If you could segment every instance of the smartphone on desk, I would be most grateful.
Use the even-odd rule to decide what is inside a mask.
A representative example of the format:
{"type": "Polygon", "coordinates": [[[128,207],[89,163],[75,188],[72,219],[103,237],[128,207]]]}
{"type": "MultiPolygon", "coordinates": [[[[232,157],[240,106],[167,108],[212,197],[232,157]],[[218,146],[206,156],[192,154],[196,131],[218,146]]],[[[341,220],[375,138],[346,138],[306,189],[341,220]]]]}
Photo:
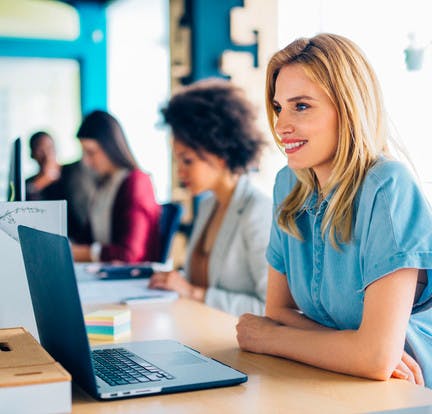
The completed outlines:
{"type": "Polygon", "coordinates": [[[102,280],[129,279],[145,278],[149,278],[153,275],[154,271],[152,265],[110,265],[106,264],[99,267],[97,271],[95,272],[96,276],[102,280]]]}

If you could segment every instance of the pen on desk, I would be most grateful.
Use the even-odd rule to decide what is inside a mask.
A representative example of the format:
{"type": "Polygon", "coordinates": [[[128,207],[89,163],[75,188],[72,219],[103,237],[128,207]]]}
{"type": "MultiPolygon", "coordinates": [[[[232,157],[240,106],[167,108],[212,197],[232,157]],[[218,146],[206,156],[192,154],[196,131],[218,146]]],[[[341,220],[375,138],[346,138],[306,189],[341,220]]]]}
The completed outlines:
{"type": "Polygon", "coordinates": [[[121,301],[122,304],[130,304],[148,301],[154,299],[160,298],[163,296],[161,295],[142,295],[144,296],[140,296],[123,298],[121,301]]]}

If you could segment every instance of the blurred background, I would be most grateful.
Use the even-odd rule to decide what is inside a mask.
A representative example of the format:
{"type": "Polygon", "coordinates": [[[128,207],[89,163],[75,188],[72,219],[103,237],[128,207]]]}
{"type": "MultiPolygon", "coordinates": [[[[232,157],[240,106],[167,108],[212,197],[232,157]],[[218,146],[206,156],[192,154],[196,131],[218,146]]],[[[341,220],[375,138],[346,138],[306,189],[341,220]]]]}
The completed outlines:
{"type": "MultiPolygon", "coordinates": [[[[72,162],[80,157],[80,148],[75,136],[83,115],[94,109],[108,110],[122,123],[132,149],[142,169],[151,172],[159,201],[188,198],[177,185],[169,145],[169,132],[160,125],[160,110],[172,92],[180,85],[211,76],[230,78],[244,88],[259,108],[261,123],[270,141],[259,170],[255,175],[256,184],[271,196],[275,172],[284,165],[284,158],[272,143],[264,111],[264,74],[267,61],[274,52],[299,36],[310,36],[320,32],[331,32],[344,35],[355,41],[365,52],[375,69],[381,82],[388,111],[394,127],[394,133],[407,150],[427,193],[432,179],[432,163],[428,157],[432,147],[432,134],[429,121],[432,117],[432,76],[431,55],[432,27],[430,20],[432,5],[429,0],[415,0],[396,2],[381,2],[374,0],[309,0],[300,2],[291,0],[76,0],[63,1],[44,0],[0,0],[0,199],[5,200],[10,142],[20,135],[26,144],[30,135],[37,130],[46,130],[55,137],[60,163],[72,162]]],[[[28,146],[24,145],[23,169],[26,177],[35,173],[36,165],[29,155],[28,146]]]]}

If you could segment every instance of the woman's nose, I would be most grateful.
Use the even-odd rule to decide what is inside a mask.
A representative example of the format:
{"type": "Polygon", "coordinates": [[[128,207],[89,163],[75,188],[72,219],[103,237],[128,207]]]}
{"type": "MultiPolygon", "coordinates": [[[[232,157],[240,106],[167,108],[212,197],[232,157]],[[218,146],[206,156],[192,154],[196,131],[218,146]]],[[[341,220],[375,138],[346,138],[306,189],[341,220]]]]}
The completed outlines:
{"type": "Polygon", "coordinates": [[[177,174],[179,179],[183,179],[185,174],[185,172],[184,167],[179,164],[181,163],[178,163],[177,166],[177,174]]]}
{"type": "Polygon", "coordinates": [[[92,166],[91,160],[89,156],[88,155],[84,153],[82,157],[82,161],[86,167],[91,168],[92,166]]]}
{"type": "Polygon", "coordinates": [[[278,118],[276,123],[275,128],[276,133],[280,136],[288,134],[292,134],[295,130],[294,124],[290,116],[283,114],[281,111],[278,118]]]}

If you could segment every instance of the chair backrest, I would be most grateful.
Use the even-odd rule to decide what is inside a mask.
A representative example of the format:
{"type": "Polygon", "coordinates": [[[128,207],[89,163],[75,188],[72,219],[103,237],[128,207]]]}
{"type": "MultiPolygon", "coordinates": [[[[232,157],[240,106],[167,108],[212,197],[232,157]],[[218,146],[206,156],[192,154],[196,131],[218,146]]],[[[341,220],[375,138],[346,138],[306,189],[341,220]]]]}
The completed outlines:
{"type": "Polygon", "coordinates": [[[173,239],[175,234],[180,226],[181,218],[183,211],[183,207],[180,203],[174,202],[169,202],[161,205],[162,208],[160,222],[160,243],[161,241],[160,257],[159,261],[163,263],[167,261],[170,251],[173,239]]]}

